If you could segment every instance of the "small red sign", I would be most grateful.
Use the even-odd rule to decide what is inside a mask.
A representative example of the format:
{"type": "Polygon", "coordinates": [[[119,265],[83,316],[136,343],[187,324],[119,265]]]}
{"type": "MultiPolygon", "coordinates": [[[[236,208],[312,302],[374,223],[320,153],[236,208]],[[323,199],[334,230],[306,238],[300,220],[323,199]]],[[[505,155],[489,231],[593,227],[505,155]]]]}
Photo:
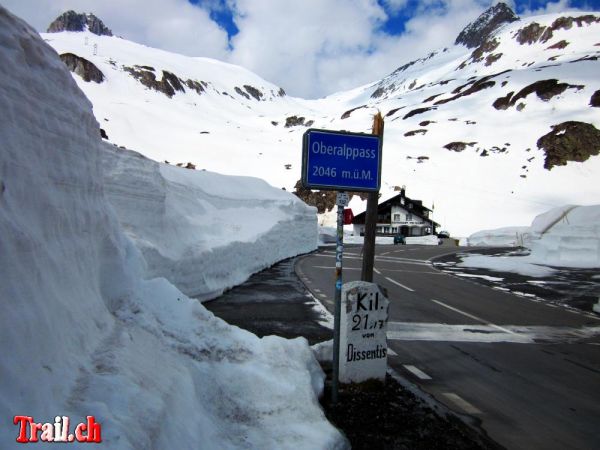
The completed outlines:
{"type": "Polygon", "coordinates": [[[348,225],[352,224],[353,218],[354,220],[354,215],[351,209],[347,208],[349,209],[344,209],[343,214],[344,212],[344,225],[348,225]]]}

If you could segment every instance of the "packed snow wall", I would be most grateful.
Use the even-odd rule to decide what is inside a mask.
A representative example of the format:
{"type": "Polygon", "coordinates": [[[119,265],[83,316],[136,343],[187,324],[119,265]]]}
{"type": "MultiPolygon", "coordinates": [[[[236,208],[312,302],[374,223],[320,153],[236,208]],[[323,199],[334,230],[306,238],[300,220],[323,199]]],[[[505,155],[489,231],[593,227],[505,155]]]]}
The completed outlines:
{"type": "Polygon", "coordinates": [[[559,267],[593,268],[600,267],[600,205],[579,206],[571,205],[565,205],[548,211],[535,217],[530,227],[511,227],[480,231],[470,236],[463,244],[474,246],[521,246],[532,250],[527,259],[530,263],[559,267]]]}
{"type": "Polygon", "coordinates": [[[566,206],[553,209],[536,217],[531,226],[531,241],[528,246],[531,250],[531,262],[559,267],[600,268],[600,205],[592,205],[588,206],[566,206]]]}
{"type": "MultiPolygon", "coordinates": [[[[53,50],[29,26],[0,7],[0,137],[0,304],[0,448],[15,448],[19,429],[13,422],[14,415],[32,416],[35,422],[53,423],[56,416],[70,416],[73,425],[93,415],[102,428],[102,445],[112,449],[176,448],[180,449],[295,448],[334,448],[345,445],[344,439],[325,419],[316,397],[323,384],[323,374],[304,339],[259,338],[216,318],[198,302],[190,299],[163,278],[147,279],[142,255],[122,229],[104,194],[100,134],[89,103],[53,50]]],[[[55,448],[79,448],[87,445],[53,443],[55,448]]]]}
{"type": "Polygon", "coordinates": [[[317,245],[317,222],[316,209],[305,204],[294,195],[271,186],[258,178],[226,176],[204,171],[191,170],[155,162],[135,152],[106,144],[103,160],[106,194],[127,234],[131,237],[142,252],[147,264],[147,277],[166,277],[187,295],[204,299],[215,297],[224,290],[241,283],[254,273],[268,267],[281,260],[314,250],[317,245]]]}

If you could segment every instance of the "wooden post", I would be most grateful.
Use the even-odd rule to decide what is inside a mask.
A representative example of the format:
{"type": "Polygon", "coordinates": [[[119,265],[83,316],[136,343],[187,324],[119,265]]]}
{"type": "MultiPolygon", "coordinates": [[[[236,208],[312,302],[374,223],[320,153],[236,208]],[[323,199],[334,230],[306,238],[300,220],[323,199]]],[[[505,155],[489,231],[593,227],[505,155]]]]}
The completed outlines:
{"type": "MultiPolygon", "coordinates": [[[[361,278],[362,281],[373,282],[373,274],[375,250],[375,244],[378,204],[379,196],[379,192],[371,192],[368,194],[365,224],[362,267],[361,278]]],[[[377,135],[383,142],[384,121],[380,111],[374,117],[372,130],[372,134],[377,135]]]]}

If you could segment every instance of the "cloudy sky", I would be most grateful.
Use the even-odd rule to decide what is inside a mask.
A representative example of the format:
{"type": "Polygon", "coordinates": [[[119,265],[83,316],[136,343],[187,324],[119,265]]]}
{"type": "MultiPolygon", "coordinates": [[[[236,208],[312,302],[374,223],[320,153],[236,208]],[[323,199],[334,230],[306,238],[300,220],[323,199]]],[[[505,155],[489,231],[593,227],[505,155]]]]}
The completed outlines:
{"type": "MultiPolygon", "coordinates": [[[[499,0],[0,0],[1,4],[43,33],[50,22],[66,10],[72,9],[78,12],[94,12],[116,35],[147,45],[192,56],[205,56],[241,65],[285,89],[288,94],[308,98],[316,98],[378,80],[402,64],[425,55],[431,51],[451,45],[460,31],[486,9],[499,0]]],[[[600,11],[600,0],[506,0],[507,4],[522,16],[570,10],[600,11]]]]}

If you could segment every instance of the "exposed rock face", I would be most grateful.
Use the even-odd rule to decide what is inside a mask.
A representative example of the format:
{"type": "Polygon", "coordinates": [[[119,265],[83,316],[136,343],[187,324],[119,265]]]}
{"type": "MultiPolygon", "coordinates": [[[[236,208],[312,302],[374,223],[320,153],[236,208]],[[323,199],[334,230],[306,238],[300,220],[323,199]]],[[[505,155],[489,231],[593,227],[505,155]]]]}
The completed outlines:
{"type": "Polygon", "coordinates": [[[491,7],[478,17],[475,21],[470,24],[460,33],[454,44],[462,44],[469,48],[473,48],[478,47],[484,43],[490,35],[502,25],[520,20],[506,3],[500,3],[491,7]]]}
{"type": "Polygon", "coordinates": [[[562,17],[557,19],[548,27],[542,26],[535,22],[532,23],[518,31],[516,35],[517,42],[522,45],[526,44],[530,45],[537,42],[547,43],[553,36],[553,32],[561,29],[566,30],[571,29],[575,23],[579,27],[596,23],[600,23],[600,17],[592,15],[584,15],[586,16],[572,17],[562,17]]]}
{"type": "Polygon", "coordinates": [[[51,23],[47,30],[48,33],[67,31],[72,31],[79,32],[87,30],[97,35],[102,35],[111,36],[113,35],[110,29],[106,27],[102,21],[93,14],[79,14],[74,11],[70,10],[61,15],[51,23]]]}
{"type": "Polygon", "coordinates": [[[501,75],[509,71],[505,71],[500,73],[484,77],[461,86],[453,91],[453,93],[457,94],[452,97],[446,99],[442,99],[435,102],[434,105],[439,105],[447,103],[466,96],[471,95],[485,89],[493,87],[496,83],[491,79],[501,75]],[[463,91],[462,89],[468,86],[471,86],[463,91]]]}
{"type": "Polygon", "coordinates": [[[249,100],[250,100],[252,96],[254,99],[258,101],[262,100],[263,96],[263,94],[260,90],[249,85],[245,85],[243,86],[244,90],[238,87],[235,87],[234,89],[236,93],[249,100]]]}
{"type": "Polygon", "coordinates": [[[592,96],[590,100],[590,106],[595,107],[600,107],[600,90],[597,90],[592,96]]]}
{"type": "Polygon", "coordinates": [[[600,153],[600,130],[596,129],[592,124],[580,122],[570,121],[552,126],[551,132],[541,137],[537,142],[537,146],[545,151],[546,155],[544,167],[549,170],[555,166],[566,165],[568,161],[574,161],[581,162],[586,161],[589,157],[600,153]]]}
{"type": "Polygon", "coordinates": [[[549,79],[547,80],[541,80],[533,83],[520,90],[517,94],[513,96],[514,92],[507,93],[507,96],[498,98],[493,104],[494,108],[501,110],[505,110],[512,106],[514,106],[519,100],[524,99],[530,94],[535,93],[542,101],[548,101],[554,97],[561,94],[568,89],[575,89],[580,90],[585,87],[581,85],[573,85],[566,83],[561,83],[554,79],[549,79]]]}
{"type": "Polygon", "coordinates": [[[154,72],[154,68],[147,66],[141,66],[129,67],[125,66],[123,69],[128,72],[141,83],[151,89],[161,92],[170,98],[174,95],[176,91],[185,92],[182,82],[177,76],[170,72],[162,70],[162,79],[158,81],[154,72]]]}
{"type": "Polygon", "coordinates": [[[447,144],[443,147],[448,150],[456,152],[461,152],[465,150],[467,146],[471,147],[475,145],[477,143],[475,142],[471,142],[467,143],[463,142],[452,142],[447,144]]]}
{"type": "Polygon", "coordinates": [[[60,54],[60,59],[64,62],[71,72],[73,72],[81,77],[84,81],[89,82],[94,81],[92,82],[101,83],[104,79],[104,75],[93,63],[83,58],[71,53],[60,54]]]}
{"type": "Polygon", "coordinates": [[[289,128],[295,126],[304,126],[309,127],[313,125],[314,121],[312,120],[306,121],[305,117],[300,116],[291,116],[286,118],[285,128],[289,128]]]}
{"type": "Polygon", "coordinates": [[[362,105],[351,109],[347,111],[342,114],[341,119],[345,119],[349,118],[352,113],[353,112],[359,109],[366,108],[367,108],[367,105],[362,105]]]}
{"type": "Polygon", "coordinates": [[[424,108],[418,108],[413,110],[406,114],[403,118],[403,120],[405,120],[413,116],[420,114],[422,114],[433,109],[436,109],[433,107],[426,107],[424,108]]]}
{"type": "Polygon", "coordinates": [[[336,191],[314,191],[304,188],[300,180],[296,184],[294,194],[302,200],[308,205],[315,206],[320,214],[332,209],[335,205],[336,201],[336,191]]]}

